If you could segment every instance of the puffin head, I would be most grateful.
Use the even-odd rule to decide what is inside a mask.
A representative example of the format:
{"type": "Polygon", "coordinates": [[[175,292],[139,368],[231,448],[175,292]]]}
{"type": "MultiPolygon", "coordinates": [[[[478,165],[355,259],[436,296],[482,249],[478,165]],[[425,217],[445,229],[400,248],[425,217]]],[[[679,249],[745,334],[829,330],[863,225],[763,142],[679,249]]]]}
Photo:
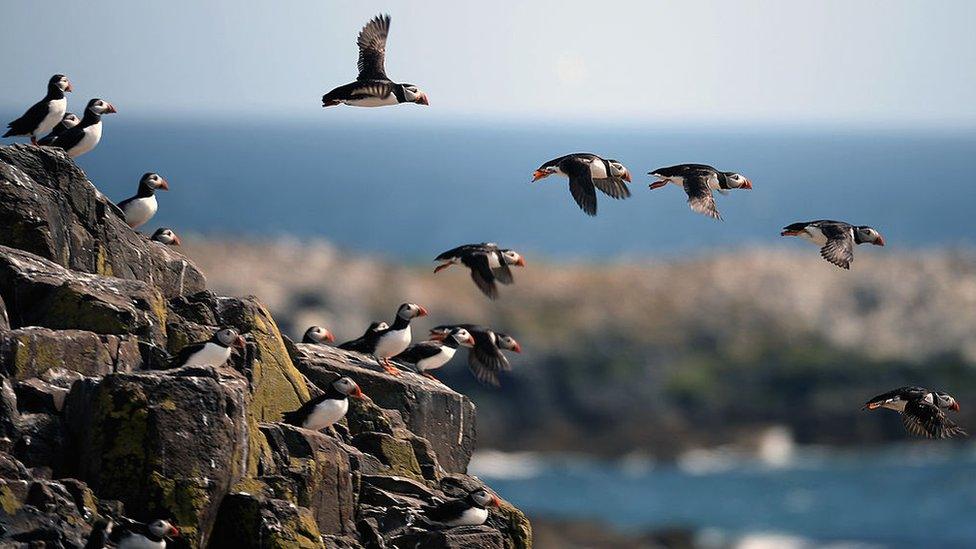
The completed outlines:
{"type": "Polygon", "coordinates": [[[417,317],[428,316],[428,311],[423,307],[413,303],[404,303],[398,308],[397,316],[406,320],[410,320],[417,317]]]}
{"type": "Polygon", "coordinates": [[[367,398],[366,397],[358,385],[351,378],[343,376],[332,383],[333,388],[341,394],[345,395],[348,397],[364,400],[367,398]]]}
{"type": "Polygon", "coordinates": [[[532,182],[534,182],[559,172],[558,167],[554,164],[550,162],[542,165],[534,171],[532,182]]]}
{"type": "Polygon", "coordinates": [[[479,507],[484,508],[489,506],[500,507],[500,501],[498,497],[490,493],[484,488],[479,488],[468,493],[468,498],[471,502],[479,507]]]}
{"type": "Polygon", "coordinates": [[[509,350],[517,353],[521,353],[521,346],[514,338],[506,334],[498,333],[496,331],[496,345],[501,349],[509,350]]]}
{"type": "Polygon", "coordinates": [[[466,329],[458,327],[450,331],[447,337],[453,339],[458,345],[462,345],[468,347],[474,347],[475,341],[473,337],[466,329]]]}
{"type": "Polygon", "coordinates": [[[315,325],[308,328],[305,333],[303,339],[305,341],[310,341],[315,343],[334,342],[335,338],[331,331],[323,327],[315,325]]]}
{"type": "Polygon", "coordinates": [[[631,175],[628,169],[624,166],[617,160],[607,159],[610,167],[610,175],[613,177],[623,179],[624,181],[631,182],[631,175]]]}
{"type": "Polygon", "coordinates": [[[110,103],[99,98],[95,98],[90,100],[86,108],[89,111],[97,115],[112,114],[117,112],[116,108],[110,103]]]}
{"type": "Polygon", "coordinates": [[[746,177],[734,172],[724,172],[725,175],[730,188],[743,189],[752,190],[752,182],[746,177]]]}
{"type": "Polygon", "coordinates": [[[869,243],[878,246],[885,246],[885,242],[881,234],[873,228],[868,226],[859,226],[854,229],[854,236],[856,244],[869,243]]]}
{"type": "Polygon", "coordinates": [[[68,112],[62,117],[61,124],[66,128],[71,128],[75,126],[80,123],[80,119],[75,113],[68,112]]]}
{"type": "Polygon", "coordinates": [[[160,519],[157,519],[148,525],[148,530],[155,536],[159,538],[170,536],[177,537],[181,534],[178,529],[168,521],[160,519]]]}
{"type": "Polygon", "coordinates": [[[402,84],[403,94],[406,102],[411,102],[422,105],[429,105],[428,95],[416,86],[412,84],[402,84]]]}
{"type": "Polygon", "coordinates": [[[69,93],[73,91],[73,87],[69,80],[65,75],[61,74],[54,74],[49,80],[48,88],[55,88],[64,93],[69,93]]]}
{"type": "Polygon", "coordinates": [[[372,333],[379,332],[385,330],[390,327],[387,322],[381,321],[377,322],[375,321],[370,324],[368,328],[368,332],[374,332],[372,333]]]}
{"type": "Polygon", "coordinates": [[[151,237],[151,240],[159,242],[166,245],[177,246],[181,245],[181,240],[178,236],[172,229],[165,227],[161,227],[156,230],[151,237]]]}
{"type": "Polygon", "coordinates": [[[943,392],[935,392],[934,395],[936,401],[935,404],[940,408],[956,411],[960,411],[960,407],[956,399],[947,393],[943,392]]]}
{"type": "Polygon", "coordinates": [[[168,191],[169,187],[168,182],[157,173],[149,172],[143,175],[140,180],[140,188],[152,191],[161,190],[168,191]]]}
{"type": "Polygon", "coordinates": [[[224,347],[230,347],[232,346],[240,348],[244,348],[246,344],[244,339],[234,328],[225,328],[216,332],[213,337],[213,340],[220,345],[224,347]]]}
{"type": "Polygon", "coordinates": [[[523,267],[525,266],[525,262],[523,257],[518,253],[513,250],[507,249],[501,251],[501,255],[506,265],[509,265],[523,267]]]}

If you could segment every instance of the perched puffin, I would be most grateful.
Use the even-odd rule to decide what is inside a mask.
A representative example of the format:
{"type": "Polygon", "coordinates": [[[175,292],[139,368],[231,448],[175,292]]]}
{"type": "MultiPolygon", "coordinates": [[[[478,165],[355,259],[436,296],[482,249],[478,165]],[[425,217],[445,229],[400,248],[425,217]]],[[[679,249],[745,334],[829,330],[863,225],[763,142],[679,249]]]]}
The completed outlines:
{"type": "Polygon", "coordinates": [[[117,525],[113,528],[110,539],[116,543],[117,549],[165,549],[167,544],[166,537],[177,537],[181,534],[178,529],[166,520],[159,519],[147,524],[132,522],[117,525]]]}
{"type": "Polygon", "coordinates": [[[349,406],[348,397],[364,400],[366,399],[359,386],[349,377],[342,377],[331,383],[325,393],[305,403],[297,410],[283,414],[283,421],[289,424],[315,431],[327,428],[343,418],[347,412],[349,406]]]}
{"type": "Polygon", "coordinates": [[[113,528],[113,522],[110,520],[99,520],[93,525],[86,542],[84,549],[101,549],[106,548],[113,528]]]}
{"type": "Polygon", "coordinates": [[[110,103],[98,98],[90,99],[86,108],[81,122],[77,125],[64,131],[51,142],[51,146],[64,149],[70,157],[75,158],[90,151],[95,148],[101,139],[102,130],[101,115],[117,113],[116,108],[110,103]]]}
{"type": "Polygon", "coordinates": [[[55,138],[66,130],[71,128],[79,124],[81,119],[75,113],[68,112],[63,116],[61,121],[44,137],[38,140],[36,144],[44,146],[49,145],[53,142],[55,138]]]}
{"type": "Polygon", "coordinates": [[[723,219],[717,209],[712,191],[716,190],[723,193],[733,189],[752,189],[752,181],[738,173],[720,171],[713,167],[701,164],[681,164],[654,170],[648,174],[659,179],[649,185],[650,190],[656,189],[672,183],[683,187],[687,195],[690,208],[694,211],[719,220],[723,219]]]}
{"type": "Polygon", "coordinates": [[[800,222],[785,226],[780,236],[798,236],[812,242],[821,247],[821,256],[830,263],[848,270],[854,258],[854,248],[855,244],[869,243],[878,246],[884,246],[885,242],[881,234],[870,226],[856,226],[843,222],[824,220],[800,222]]]}
{"type": "Polygon", "coordinates": [[[151,240],[159,242],[166,245],[176,246],[180,246],[182,242],[178,235],[171,229],[166,227],[160,227],[151,235],[151,240]]]}
{"type": "Polygon", "coordinates": [[[436,380],[430,371],[440,368],[452,359],[460,345],[471,347],[475,346],[475,341],[471,334],[463,328],[453,328],[448,334],[437,340],[426,341],[411,345],[405,350],[393,358],[415,365],[420,374],[436,380]]]}
{"type": "Polygon", "coordinates": [[[30,136],[32,144],[38,145],[37,138],[51,131],[63,118],[67,110],[67,102],[65,94],[72,91],[72,86],[67,77],[61,74],[56,74],[49,79],[46,96],[33,105],[19,118],[7,124],[8,129],[2,137],[23,136],[30,136]]]}
{"type": "Polygon", "coordinates": [[[946,410],[959,411],[960,407],[955,398],[945,392],[933,391],[918,386],[906,386],[877,396],[869,400],[862,409],[871,410],[884,407],[901,413],[904,426],[909,433],[930,438],[942,439],[968,436],[966,432],[953,422],[946,414],[946,410]]]}
{"type": "Polygon", "coordinates": [[[307,329],[303,336],[302,343],[311,344],[321,344],[329,342],[334,342],[335,338],[331,331],[321,326],[314,325],[307,329]]]}
{"type": "Polygon", "coordinates": [[[597,210],[596,189],[615,199],[624,199],[632,196],[625,182],[631,182],[631,175],[628,169],[614,159],[604,159],[591,153],[575,153],[547,161],[534,172],[533,182],[555,174],[568,176],[571,194],[581,209],[590,216],[596,216],[597,210]]]}
{"type": "Polygon", "coordinates": [[[390,17],[386,15],[377,15],[363,27],[358,37],[359,55],[358,66],[359,74],[356,81],[336,88],[326,94],[322,98],[323,107],[343,104],[362,107],[375,107],[405,103],[429,104],[427,95],[415,85],[404,83],[394,83],[387,77],[384,66],[386,45],[390,24],[390,17]]]}
{"type": "Polygon", "coordinates": [[[424,515],[431,520],[451,527],[460,526],[475,526],[484,524],[488,517],[488,506],[500,507],[500,501],[497,496],[490,494],[484,487],[472,491],[463,498],[454,499],[432,505],[425,505],[422,509],[424,515]]]}
{"type": "Polygon", "coordinates": [[[373,348],[367,352],[382,360],[386,372],[392,375],[399,376],[401,372],[389,363],[389,358],[398,355],[409,347],[412,339],[410,322],[413,318],[427,316],[428,311],[420,305],[409,303],[400,304],[393,324],[384,329],[376,332],[373,348]]]}
{"type": "Polygon", "coordinates": [[[371,353],[375,346],[379,333],[387,329],[389,325],[385,322],[372,322],[362,336],[356,339],[342,343],[337,347],[344,350],[358,352],[366,354],[371,353]]]}
{"type": "Polygon", "coordinates": [[[462,264],[470,269],[471,277],[479,289],[492,300],[498,297],[498,291],[495,281],[505,284],[513,284],[513,277],[509,266],[523,267],[525,263],[524,258],[514,250],[506,249],[500,249],[496,243],[481,243],[479,244],[466,244],[444,252],[434,259],[443,263],[435,268],[434,273],[438,272],[458,263],[462,264]]]}
{"type": "Polygon", "coordinates": [[[225,364],[231,355],[231,347],[245,348],[245,340],[237,331],[231,328],[224,328],[214,333],[210,340],[191,344],[183,347],[171,363],[172,367],[193,366],[220,366],[225,364]]]}
{"type": "Polygon", "coordinates": [[[141,177],[136,195],[121,201],[116,205],[124,212],[126,223],[132,228],[137,228],[141,226],[154,216],[158,208],[158,204],[155,195],[156,190],[169,191],[168,182],[158,174],[149,172],[141,177]]]}
{"type": "Polygon", "coordinates": [[[431,339],[442,339],[455,328],[464,328],[474,338],[474,345],[468,350],[468,365],[473,375],[482,383],[489,384],[496,387],[500,385],[498,375],[499,371],[511,371],[511,366],[508,360],[501,351],[506,350],[521,353],[521,346],[515,339],[506,334],[498,332],[486,327],[472,324],[459,324],[455,325],[442,325],[431,329],[431,339]]]}

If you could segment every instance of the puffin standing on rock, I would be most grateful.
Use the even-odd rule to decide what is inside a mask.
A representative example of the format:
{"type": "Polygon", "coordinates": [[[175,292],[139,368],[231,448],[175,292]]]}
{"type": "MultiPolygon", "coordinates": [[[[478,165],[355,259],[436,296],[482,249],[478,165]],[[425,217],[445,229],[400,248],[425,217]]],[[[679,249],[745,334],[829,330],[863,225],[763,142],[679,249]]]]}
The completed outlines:
{"type": "Polygon", "coordinates": [[[283,414],[283,421],[291,425],[315,431],[329,427],[340,420],[346,415],[349,405],[348,397],[364,400],[368,399],[356,383],[348,377],[342,377],[331,383],[325,393],[308,401],[297,410],[283,414]]]}
{"type": "Polygon", "coordinates": [[[126,222],[133,229],[140,227],[151,219],[158,210],[158,204],[155,195],[156,190],[169,191],[168,182],[157,174],[149,172],[141,177],[136,195],[116,204],[124,214],[126,222]]]}
{"type": "Polygon", "coordinates": [[[371,353],[375,347],[376,340],[381,332],[387,329],[389,325],[385,322],[377,322],[373,321],[369,326],[363,335],[356,339],[345,342],[337,346],[340,349],[367,354],[371,353]]]}
{"type": "Polygon", "coordinates": [[[378,15],[366,24],[358,36],[359,55],[358,66],[359,74],[355,82],[335,88],[322,97],[323,108],[343,104],[362,107],[375,107],[405,103],[415,103],[429,106],[427,95],[414,84],[392,82],[385,73],[385,49],[390,26],[390,17],[386,15],[378,15]]]}
{"type": "Polygon", "coordinates": [[[648,173],[659,180],[648,185],[651,190],[663,187],[670,183],[683,187],[687,195],[690,208],[694,211],[719,220],[723,219],[717,209],[712,190],[716,190],[724,194],[733,189],[752,189],[752,181],[738,173],[720,171],[711,166],[700,164],[682,164],[673,166],[661,168],[648,173]]]}
{"type": "Polygon", "coordinates": [[[500,386],[498,375],[500,371],[511,371],[511,366],[508,360],[501,351],[506,350],[521,353],[521,346],[515,339],[506,334],[498,332],[486,327],[472,324],[459,324],[457,325],[442,325],[431,329],[431,339],[442,339],[455,328],[462,328],[468,331],[474,339],[474,345],[468,350],[468,365],[472,373],[479,382],[492,385],[496,387],[500,386]]]}
{"type": "Polygon", "coordinates": [[[398,376],[402,373],[390,363],[388,359],[401,353],[409,347],[412,339],[410,321],[414,318],[428,316],[428,311],[420,305],[409,303],[404,303],[399,307],[393,324],[386,328],[375,333],[375,339],[372,349],[367,353],[373,355],[382,361],[384,369],[391,375],[398,376]]]}
{"type": "Polygon", "coordinates": [[[311,344],[323,344],[329,342],[334,342],[335,338],[331,331],[323,327],[315,325],[308,328],[304,334],[302,339],[302,343],[311,344]]]}
{"type": "Polygon", "coordinates": [[[614,159],[604,159],[591,153],[574,153],[548,161],[539,167],[534,173],[532,182],[534,182],[554,174],[563,175],[569,177],[569,186],[572,196],[579,206],[586,214],[594,217],[597,213],[597,202],[595,188],[614,199],[624,199],[630,197],[631,193],[625,182],[631,182],[631,175],[628,169],[614,159]]]}
{"type": "Polygon", "coordinates": [[[116,525],[111,532],[110,539],[116,543],[117,549],[165,549],[167,545],[166,537],[177,537],[181,534],[178,529],[166,520],[158,519],[147,525],[142,523],[132,522],[116,525]]]}
{"type": "Polygon", "coordinates": [[[868,243],[878,246],[885,246],[885,240],[878,231],[868,226],[856,226],[843,222],[824,220],[800,222],[785,226],[780,236],[796,236],[812,242],[821,247],[821,256],[830,263],[849,270],[854,257],[854,245],[868,243]]]}
{"type": "Polygon", "coordinates": [[[415,365],[420,374],[435,380],[437,379],[429,372],[443,366],[453,358],[459,346],[464,345],[470,347],[474,346],[475,340],[468,331],[462,328],[454,328],[445,336],[436,340],[426,341],[412,345],[394,358],[415,365]]]}
{"type": "Polygon", "coordinates": [[[498,291],[495,281],[508,285],[514,282],[510,266],[524,267],[525,263],[524,258],[514,250],[506,249],[500,249],[496,243],[465,244],[442,253],[434,259],[443,262],[435,268],[434,274],[459,263],[469,268],[472,279],[480,290],[491,299],[497,299],[498,291]]]}
{"type": "Polygon", "coordinates": [[[180,246],[182,242],[178,235],[170,228],[162,227],[156,230],[151,236],[151,240],[167,245],[174,246],[180,246]]]}
{"type": "Polygon", "coordinates": [[[949,410],[958,412],[961,408],[953,396],[946,393],[915,386],[906,386],[874,397],[865,404],[862,410],[873,410],[879,408],[885,408],[897,411],[901,414],[904,426],[909,433],[929,438],[943,439],[968,436],[966,432],[951,420],[945,412],[949,410]]]}
{"type": "Polygon", "coordinates": [[[96,98],[90,100],[87,106],[80,124],[66,130],[56,137],[49,145],[64,149],[70,157],[75,158],[90,151],[96,147],[100,141],[102,133],[101,115],[112,114],[118,112],[112,104],[100,99],[96,98]]]}
{"type": "Polygon", "coordinates": [[[422,509],[423,514],[429,519],[450,527],[463,526],[475,526],[484,524],[489,516],[488,506],[499,507],[501,503],[498,497],[489,493],[486,489],[480,488],[472,491],[464,497],[450,500],[432,505],[425,505],[422,509]]]}
{"type": "Polygon", "coordinates": [[[56,74],[49,79],[46,96],[33,105],[19,118],[7,124],[8,129],[2,137],[23,136],[30,136],[32,144],[37,145],[39,137],[51,131],[62,121],[67,111],[67,102],[65,94],[72,91],[72,86],[67,77],[61,74],[56,74]]]}
{"type": "Polygon", "coordinates": [[[231,328],[224,328],[214,333],[210,340],[191,344],[183,347],[171,363],[171,367],[194,366],[222,366],[228,361],[231,355],[232,347],[243,349],[246,345],[243,337],[235,330],[231,328]]]}
{"type": "Polygon", "coordinates": [[[68,112],[63,116],[61,121],[44,137],[38,140],[37,144],[43,146],[50,145],[54,140],[58,136],[68,129],[78,125],[80,123],[80,119],[76,114],[68,112]]]}

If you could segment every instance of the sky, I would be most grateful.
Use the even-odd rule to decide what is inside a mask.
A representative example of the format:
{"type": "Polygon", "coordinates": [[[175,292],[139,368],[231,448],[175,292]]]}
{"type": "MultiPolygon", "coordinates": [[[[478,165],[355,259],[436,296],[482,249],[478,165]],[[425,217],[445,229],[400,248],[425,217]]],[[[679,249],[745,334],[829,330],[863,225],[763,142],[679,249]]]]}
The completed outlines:
{"type": "Polygon", "coordinates": [[[320,95],[355,78],[356,34],[369,17],[384,11],[393,15],[387,55],[387,74],[396,81],[415,83],[428,92],[431,107],[407,106],[404,116],[428,119],[542,119],[641,123],[690,120],[719,123],[941,126],[976,127],[976,35],[976,2],[968,1],[631,1],[467,2],[436,0],[420,2],[295,0],[258,2],[234,0],[101,1],[5,0],[0,7],[0,97],[0,111],[19,111],[41,97],[47,77],[58,71],[69,75],[75,86],[74,106],[95,95],[112,101],[121,112],[150,117],[209,114],[224,116],[275,117],[321,116],[320,95]]]}

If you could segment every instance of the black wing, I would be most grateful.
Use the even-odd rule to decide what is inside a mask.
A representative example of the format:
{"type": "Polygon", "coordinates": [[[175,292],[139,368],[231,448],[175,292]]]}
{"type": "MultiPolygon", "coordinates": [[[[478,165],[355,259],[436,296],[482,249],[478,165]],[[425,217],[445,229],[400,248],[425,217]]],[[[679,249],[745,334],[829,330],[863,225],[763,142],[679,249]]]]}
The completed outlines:
{"type": "Polygon", "coordinates": [[[624,180],[612,176],[611,178],[601,179],[593,179],[594,186],[605,194],[615,199],[624,199],[630,197],[631,193],[624,180]]]}
{"type": "Polygon", "coordinates": [[[500,385],[498,378],[498,372],[511,369],[508,360],[497,346],[489,333],[485,332],[472,333],[476,344],[468,353],[468,365],[472,373],[480,382],[497,387],[500,385]]]}
{"type": "Polygon", "coordinates": [[[83,129],[80,124],[68,129],[56,137],[50,144],[50,146],[57,147],[67,150],[70,149],[79,143],[82,139],[84,135],[84,127],[83,129]]]}
{"type": "Polygon", "coordinates": [[[312,412],[316,406],[331,396],[326,392],[304,403],[299,409],[292,411],[283,413],[282,418],[283,422],[300,427],[304,421],[312,412]]]}
{"type": "Polygon", "coordinates": [[[138,522],[129,520],[125,523],[116,524],[113,528],[109,538],[113,542],[118,543],[122,540],[134,534],[145,536],[149,536],[148,525],[138,522]]]}
{"type": "Polygon", "coordinates": [[[481,243],[477,244],[465,244],[446,251],[442,253],[435,258],[435,261],[444,261],[457,258],[460,258],[473,253],[485,253],[498,249],[497,245],[493,243],[481,243]]]}
{"type": "Polygon", "coordinates": [[[850,269],[850,265],[854,258],[854,241],[851,226],[845,223],[823,222],[815,224],[823,233],[827,239],[827,243],[821,248],[821,256],[829,262],[845,269],[850,269]]]}
{"type": "Polygon", "coordinates": [[[405,350],[393,358],[412,364],[416,364],[421,360],[429,358],[434,356],[441,352],[442,345],[438,342],[427,341],[411,345],[405,350]]]}
{"type": "Polygon", "coordinates": [[[694,211],[708,216],[718,220],[722,219],[717,209],[714,197],[708,185],[709,173],[705,171],[694,171],[683,174],[683,186],[685,191],[688,196],[688,201],[690,208],[694,211]]]}
{"type": "Polygon", "coordinates": [[[359,55],[358,64],[359,73],[358,80],[388,80],[384,69],[386,41],[388,36],[390,23],[390,15],[378,15],[365,25],[358,36],[359,55]]]}
{"type": "Polygon", "coordinates": [[[496,259],[500,266],[491,270],[496,280],[501,283],[507,285],[512,284],[514,280],[512,272],[509,266],[505,262],[503,255],[499,250],[491,253],[494,253],[496,259]]]}
{"type": "Polygon", "coordinates": [[[196,343],[190,344],[182,348],[176,356],[171,359],[171,365],[176,366],[180,366],[186,363],[189,358],[194,354],[199,351],[205,346],[207,342],[200,342],[196,343]]]}
{"type": "Polygon", "coordinates": [[[920,399],[930,392],[924,388],[916,386],[905,386],[876,396],[872,398],[865,404],[865,408],[872,404],[882,404],[893,399],[910,400],[915,400],[920,399]]]}
{"type": "Polygon", "coordinates": [[[344,350],[358,352],[366,354],[371,353],[375,350],[376,343],[380,333],[373,328],[379,324],[374,322],[366,331],[363,335],[358,338],[339,344],[337,347],[344,350]]]}
{"type": "Polygon", "coordinates": [[[62,124],[64,123],[60,123],[54,127],[49,134],[38,140],[38,144],[44,146],[50,145],[55,139],[57,137],[62,134],[68,129],[62,124]]]}
{"type": "Polygon", "coordinates": [[[921,400],[915,400],[906,404],[905,410],[902,415],[903,422],[909,433],[930,438],[943,439],[961,436],[968,436],[966,432],[953,422],[944,411],[934,405],[921,400]]]}
{"type": "Polygon", "coordinates": [[[7,126],[9,129],[2,137],[8,137],[20,135],[26,135],[35,130],[48,113],[50,108],[47,100],[43,100],[31,106],[20,118],[10,122],[7,126]]]}
{"type": "Polygon", "coordinates": [[[126,199],[116,204],[117,207],[124,213],[125,209],[129,203],[133,202],[133,201],[139,197],[135,196],[126,199]]]}
{"type": "Polygon", "coordinates": [[[426,517],[436,522],[447,522],[459,518],[470,506],[465,499],[454,499],[448,501],[423,507],[423,512],[426,517]]]}
{"type": "Polygon", "coordinates": [[[591,174],[589,165],[577,157],[566,157],[560,164],[560,169],[569,176],[569,185],[572,196],[579,206],[587,215],[594,216],[597,214],[597,203],[595,189],[591,174]]]}
{"type": "Polygon", "coordinates": [[[488,257],[484,254],[473,254],[462,257],[462,263],[470,269],[471,277],[474,282],[481,291],[491,299],[496,299],[498,295],[498,291],[493,272],[489,266],[488,257]]]}

